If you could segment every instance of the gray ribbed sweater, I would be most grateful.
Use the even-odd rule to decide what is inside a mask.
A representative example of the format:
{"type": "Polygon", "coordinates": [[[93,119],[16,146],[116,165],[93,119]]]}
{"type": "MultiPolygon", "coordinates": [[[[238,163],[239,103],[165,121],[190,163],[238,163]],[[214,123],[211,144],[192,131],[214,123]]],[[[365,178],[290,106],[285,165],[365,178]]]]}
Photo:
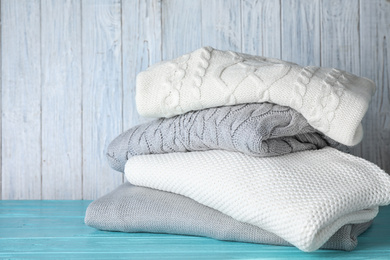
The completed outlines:
{"type": "Polygon", "coordinates": [[[218,149],[241,152],[249,155],[261,157],[280,155],[305,150],[322,148],[327,145],[340,146],[336,142],[322,135],[309,125],[302,115],[291,108],[269,103],[254,103],[241,105],[227,106],[194,111],[170,118],[162,118],[133,127],[120,135],[110,143],[107,149],[107,156],[109,164],[113,169],[123,172],[125,164],[130,157],[137,155],[176,152],[198,151],[214,149],[218,149]]]}

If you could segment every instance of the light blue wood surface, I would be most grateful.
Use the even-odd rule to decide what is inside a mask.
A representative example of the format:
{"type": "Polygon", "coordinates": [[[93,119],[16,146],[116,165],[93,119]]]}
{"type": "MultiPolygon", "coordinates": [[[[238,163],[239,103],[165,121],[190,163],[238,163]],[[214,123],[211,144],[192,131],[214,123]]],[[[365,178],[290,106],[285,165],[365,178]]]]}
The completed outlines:
{"type": "Polygon", "coordinates": [[[0,199],[95,199],[112,190],[124,181],[123,177],[108,166],[104,153],[110,141],[120,133],[135,125],[146,121],[135,110],[135,98],[136,74],[161,60],[171,59],[200,47],[208,45],[215,47],[288,60],[304,65],[331,66],[370,78],[376,83],[377,90],[363,123],[364,139],[358,146],[352,149],[352,153],[379,165],[385,171],[390,172],[390,1],[384,0],[190,0],[0,0],[0,7],[0,68],[1,103],[0,134],[0,199]]]}
{"type": "Polygon", "coordinates": [[[106,232],[97,230],[89,227],[84,224],[85,211],[90,201],[0,201],[0,259],[30,258],[43,259],[179,259],[278,259],[287,258],[294,259],[321,258],[325,257],[333,259],[390,259],[390,228],[388,224],[390,220],[390,206],[380,208],[380,211],[371,228],[360,236],[357,248],[351,252],[324,250],[318,250],[312,253],[304,253],[293,247],[287,247],[220,241],[208,238],[174,235],[139,233],[106,232]]]}
{"type": "Polygon", "coordinates": [[[82,74],[81,61],[81,39],[80,17],[81,7],[77,0],[65,1],[41,0],[41,23],[47,25],[41,27],[41,41],[46,50],[41,53],[42,96],[41,100],[42,118],[41,134],[42,150],[42,164],[41,193],[42,199],[80,199],[82,195],[82,146],[80,142],[81,133],[81,112],[82,108],[81,91],[82,74]],[[63,161],[59,164],[53,163],[57,161],[63,161]],[[52,133],[62,133],[57,135],[52,133]]]}
{"type": "Polygon", "coordinates": [[[122,99],[123,95],[122,80],[122,44],[121,1],[117,0],[83,0],[81,4],[82,58],[83,81],[82,92],[82,122],[83,135],[82,136],[83,156],[82,199],[93,199],[112,190],[112,187],[116,187],[123,182],[122,175],[114,173],[107,164],[105,156],[105,150],[112,139],[122,132],[122,99]]]}

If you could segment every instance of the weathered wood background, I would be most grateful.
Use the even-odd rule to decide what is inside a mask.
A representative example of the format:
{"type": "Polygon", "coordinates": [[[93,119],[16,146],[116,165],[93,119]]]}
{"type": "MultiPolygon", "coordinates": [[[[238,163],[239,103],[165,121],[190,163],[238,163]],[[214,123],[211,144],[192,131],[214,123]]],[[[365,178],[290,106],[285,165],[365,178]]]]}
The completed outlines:
{"type": "Polygon", "coordinates": [[[375,80],[377,90],[363,123],[365,134],[363,142],[353,149],[353,153],[377,164],[390,173],[390,1],[378,0],[191,0],[1,0],[1,119],[1,199],[94,199],[112,190],[124,181],[121,174],[110,169],[104,155],[105,149],[111,140],[123,131],[145,120],[138,115],[134,105],[135,77],[138,72],[161,60],[170,59],[205,45],[283,59],[306,65],[335,67],[375,80]]]}

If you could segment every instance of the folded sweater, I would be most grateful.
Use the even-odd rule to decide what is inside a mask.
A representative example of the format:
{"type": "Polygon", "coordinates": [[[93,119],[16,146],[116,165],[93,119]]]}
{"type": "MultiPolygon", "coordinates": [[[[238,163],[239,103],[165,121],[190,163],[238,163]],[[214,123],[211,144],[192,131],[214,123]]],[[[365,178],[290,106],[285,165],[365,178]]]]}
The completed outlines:
{"type": "MultiPolygon", "coordinates": [[[[187,235],[203,236],[223,240],[245,242],[290,246],[292,245],[274,234],[252,225],[240,222],[218,211],[200,204],[193,200],[183,196],[172,193],[132,185],[128,182],[123,184],[110,193],[92,202],[87,209],[85,219],[85,223],[90,226],[99,229],[109,231],[136,232],[165,233],[187,235]]],[[[321,248],[326,249],[330,249],[351,251],[358,245],[357,237],[371,225],[372,221],[360,224],[349,224],[340,228],[321,248]]]]}
{"type": "Polygon", "coordinates": [[[136,85],[136,98],[137,110],[142,116],[151,117],[169,117],[190,111],[213,107],[256,102],[269,102],[291,107],[301,113],[313,127],[340,143],[351,146],[360,142],[363,134],[361,120],[366,112],[375,87],[372,81],[337,69],[316,67],[302,67],[296,64],[279,60],[228,51],[220,51],[207,46],[170,61],[165,61],[154,65],[138,74],[136,85]]]}
{"type": "Polygon", "coordinates": [[[363,159],[339,151],[329,146],[320,150],[304,151],[275,157],[257,158],[240,153],[220,150],[135,156],[129,159],[125,168],[126,177],[131,184],[172,192],[186,196],[230,216],[239,221],[257,226],[278,236],[304,251],[313,251],[319,248],[338,230],[344,225],[368,222],[375,217],[378,211],[378,206],[390,204],[390,176],[373,164],[363,159]]]}
{"type": "Polygon", "coordinates": [[[136,155],[209,150],[210,149],[218,149],[243,152],[249,155],[262,157],[280,155],[305,150],[322,148],[328,145],[341,149],[343,147],[338,143],[323,136],[310,126],[302,115],[291,108],[269,103],[253,103],[240,105],[211,108],[190,112],[170,118],[163,118],[133,127],[120,135],[109,144],[106,154],[110,165],[113,169],[123,172],[125,164],[129,158],[136,155]]]}

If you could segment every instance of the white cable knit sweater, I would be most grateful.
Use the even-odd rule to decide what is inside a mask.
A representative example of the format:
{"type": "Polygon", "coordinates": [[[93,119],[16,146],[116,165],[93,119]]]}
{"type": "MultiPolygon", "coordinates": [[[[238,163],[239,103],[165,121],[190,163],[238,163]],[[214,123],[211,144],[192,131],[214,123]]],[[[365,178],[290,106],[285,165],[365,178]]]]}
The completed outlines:
{"type": "Polygon", "coordinates": [[[125,172],[127,178],[131,184],[172,192],[186,196],[200,203],[220,211],[240,221],[254,225],[280,236],[303,251],[312,251],[318,249],[339,229],[345,224],[362,223],[373,219],[378,211],[378,206],[390,204],[390,176],[373,164],[365,160],[328,147],[320,150],[299,152],[281,156],[265,158],[257,158],[237,152],[214,150],[200,152],[174,153],[136,156],[129,159],[126,165],[125,172]]]}
{"type": "Polygon", "coordinates": [[[355,145],[361,141],[363,133],[361,123],[375,88],[374,84],[371,80],[359,77],[337,69],[314,67],[302,67],[296,64],[279,60],[233,52],[216,50],[210,47],[205,47],[170,61],[161,62],[138,74],[137,81],[136,101],[138,111],[142,116],[151,117],[169,117],[190,111],[213,107],[246,103],[263,102],[269,102],[291,107],[299,112],[308,120],[309,124],[331,138],[345,145],[355,145]]]}

